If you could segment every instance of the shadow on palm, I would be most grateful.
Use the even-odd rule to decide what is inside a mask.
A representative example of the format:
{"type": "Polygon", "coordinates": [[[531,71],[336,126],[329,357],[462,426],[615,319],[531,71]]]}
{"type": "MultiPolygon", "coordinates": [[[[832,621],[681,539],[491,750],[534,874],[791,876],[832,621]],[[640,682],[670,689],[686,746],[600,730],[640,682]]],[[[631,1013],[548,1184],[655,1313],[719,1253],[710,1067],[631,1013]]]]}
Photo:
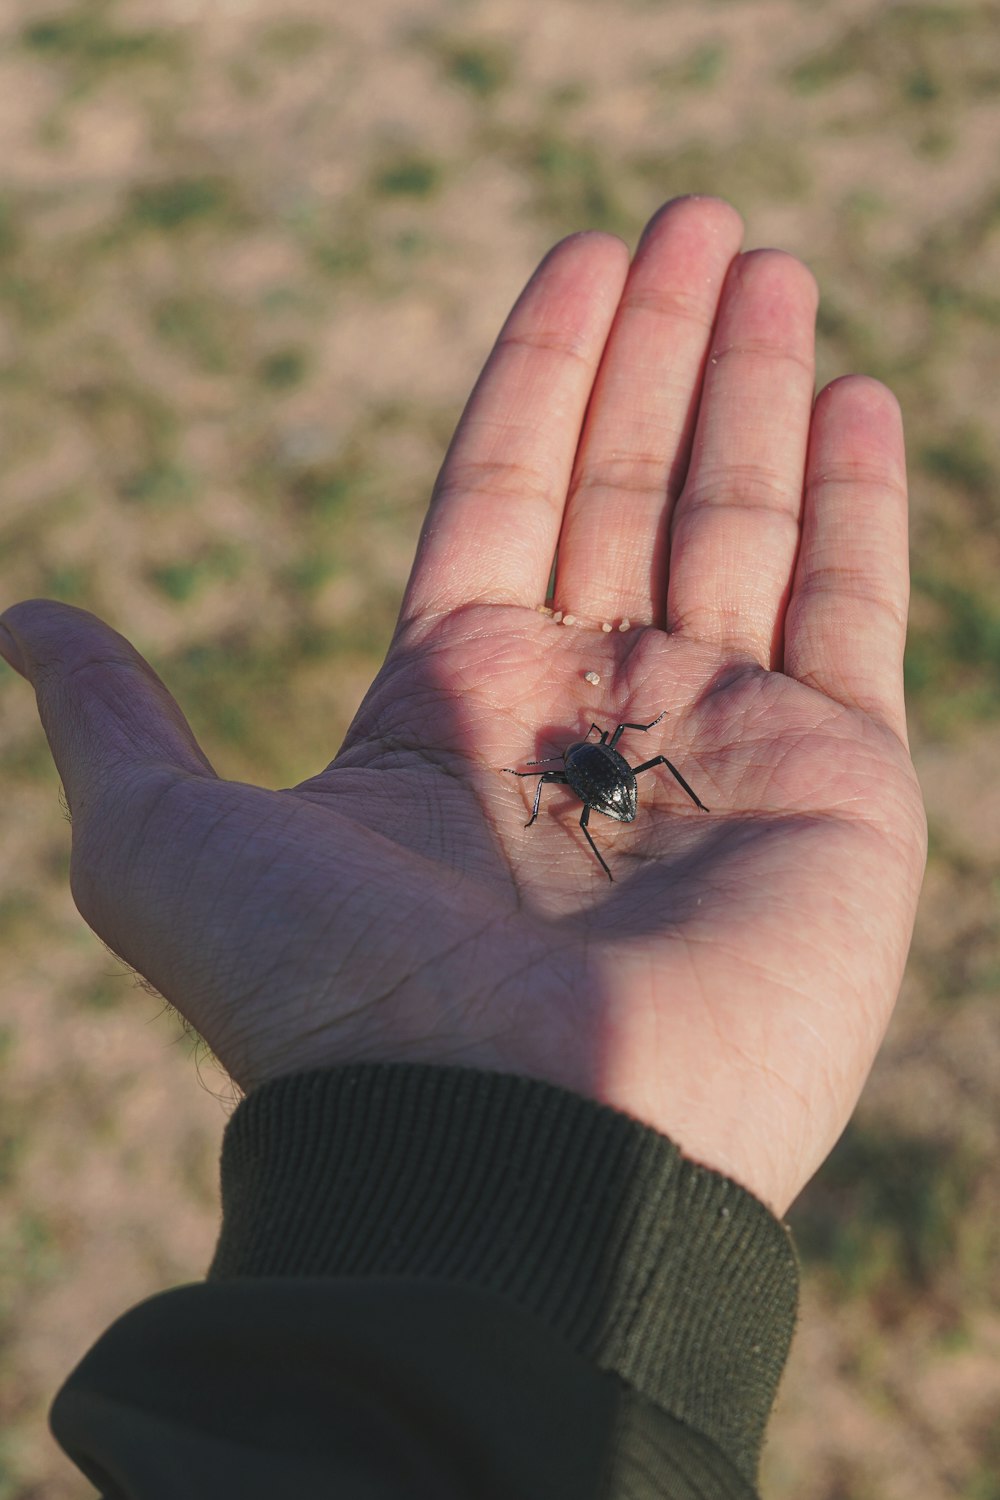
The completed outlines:
{"type": "Polygon", "coordinates": [[[750,663],[725,663],[714,649],[648,628],[615,635],[557,625],[540,613],[500,606],[471,606],[426,629],[409,628],[395,642],[332,767],[300,788],[311,797],[349,798],[353,815],[383,836],[541,917],[650,931],[672,926],[690,905],[692,884],[705,881],[707,894],[731,900],[730,878],[717,888],[724,867],[761,857],[769,829],[788,837],[797,823],[810,831],[810,842],[827,849],[878,823],[878,788],[906,758],[892,735],[805,685],[750,663]],[[545,785],[537,823],[525,828],[537,785],[533,778],[516,783],[502,770],[559,755],[565,746],[584,737],[592,721],[611,731],[619,722],[649,722],[666,708],[666,718],[647,736],[627,730],[618,747],[633,766],[665,752],[713,811],[698,811],[662,765],[641,775],[637,819],[624,825],[594,813],[589,826],[615,877],[610,886],[578,826],[583,804],[567,786],[545,785]],[[585,680],[592,670],[602,679],[595,686],[585,680]]]}

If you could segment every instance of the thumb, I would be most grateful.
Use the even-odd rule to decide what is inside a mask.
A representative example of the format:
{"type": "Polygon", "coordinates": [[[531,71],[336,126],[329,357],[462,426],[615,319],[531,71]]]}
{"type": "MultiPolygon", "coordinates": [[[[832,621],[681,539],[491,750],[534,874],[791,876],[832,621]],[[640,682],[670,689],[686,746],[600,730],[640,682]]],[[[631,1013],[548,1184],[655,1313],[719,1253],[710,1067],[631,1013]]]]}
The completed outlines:
{"type": "Polygon", "coordinates": [[[93,808],[105,791],[141,769],[171,769],[201,776],[215,774],[179,707],[153,669],[124,637],[86,610],[38,598],[14,605],[0,616],[0,653],[34,687],[39,714],[74,820],[93,808]]]}

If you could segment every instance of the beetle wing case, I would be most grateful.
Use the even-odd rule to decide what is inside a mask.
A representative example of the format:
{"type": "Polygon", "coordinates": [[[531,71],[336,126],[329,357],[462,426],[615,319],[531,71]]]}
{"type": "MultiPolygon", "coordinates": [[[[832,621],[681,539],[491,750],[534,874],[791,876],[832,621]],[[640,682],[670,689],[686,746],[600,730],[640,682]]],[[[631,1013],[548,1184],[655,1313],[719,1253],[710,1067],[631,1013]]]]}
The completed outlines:
{"type": "Polygon", "coordinates": [[[637,785],[632,769],[622,755],[605,744],[590,742],[580,742],[569,747],[564,755],[565,774],[568,784],[585,805],[615,821],[630,822],[635,819],[637,808],[637,785]]]}

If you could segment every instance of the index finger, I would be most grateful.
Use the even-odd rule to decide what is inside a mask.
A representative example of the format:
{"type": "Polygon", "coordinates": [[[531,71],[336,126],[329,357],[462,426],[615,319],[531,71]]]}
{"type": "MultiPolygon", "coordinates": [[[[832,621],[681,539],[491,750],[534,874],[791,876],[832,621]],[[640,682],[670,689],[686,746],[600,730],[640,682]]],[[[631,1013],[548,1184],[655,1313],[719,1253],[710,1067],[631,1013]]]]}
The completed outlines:
{"type": "Polygon", "coordinates": [[[436,484],[401,611],[401,623],[428,614],[438,614],[473,601],[535,606],[544,602],[578,442],[594,379],[627,275],[629,256],[624,243],[608,233],[584,232],[559,243],[542,262],[510,313],[465,409],[436,484]]]}

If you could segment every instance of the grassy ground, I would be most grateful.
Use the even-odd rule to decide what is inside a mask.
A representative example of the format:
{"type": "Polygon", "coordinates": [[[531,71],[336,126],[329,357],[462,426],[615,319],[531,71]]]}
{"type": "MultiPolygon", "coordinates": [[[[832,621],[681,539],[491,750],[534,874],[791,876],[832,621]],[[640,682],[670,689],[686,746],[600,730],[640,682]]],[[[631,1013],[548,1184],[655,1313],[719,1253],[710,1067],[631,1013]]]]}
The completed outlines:
{"type": "MultiPolygon", "coordinates": [[[[4,602],[43,593],[91,608],[120,627],[161,670],[222,773],[275,786],[297,781],[331,759],[386,641],[433,476],[462,399],[515,292],[555,236],[588,225],[634,235],[660,200],[690,190],[728,195],[746,216],[751,244],[778,243],[806,258],[821,280],[820,378],[862,369],[891,382],[904,404],[912,447],[914,606],[908,665],[915,750],[929,804],[933,844],[915,945],[897,1019],[852,1127],[792,1215],[806,1267],[804,1317],[766,1459],[765,1493],[825,1500],[1000,1498],[1000,1116],[1000,940],[1000,497],[995,409],[1000,382],[1000,5],[859,0],[546,0],[371,0],[361,8],[266,0],[20,3],[0,15],[0,513],[4,602]]],[[[189,1043],[82,925],[67,894],[68,835],[53,771],[24,685],[0,677],[4,833],[0,848],[0,935],[6,960],[0,1043],[0,1500],[78,1500],[91,1492],[49,1442],[43,1414],[57,1382],[114,1314],[151,1291],[202,1274],[215,1234],[215,1156],[226,1117],[226,1084],[189,1043]]]]}

